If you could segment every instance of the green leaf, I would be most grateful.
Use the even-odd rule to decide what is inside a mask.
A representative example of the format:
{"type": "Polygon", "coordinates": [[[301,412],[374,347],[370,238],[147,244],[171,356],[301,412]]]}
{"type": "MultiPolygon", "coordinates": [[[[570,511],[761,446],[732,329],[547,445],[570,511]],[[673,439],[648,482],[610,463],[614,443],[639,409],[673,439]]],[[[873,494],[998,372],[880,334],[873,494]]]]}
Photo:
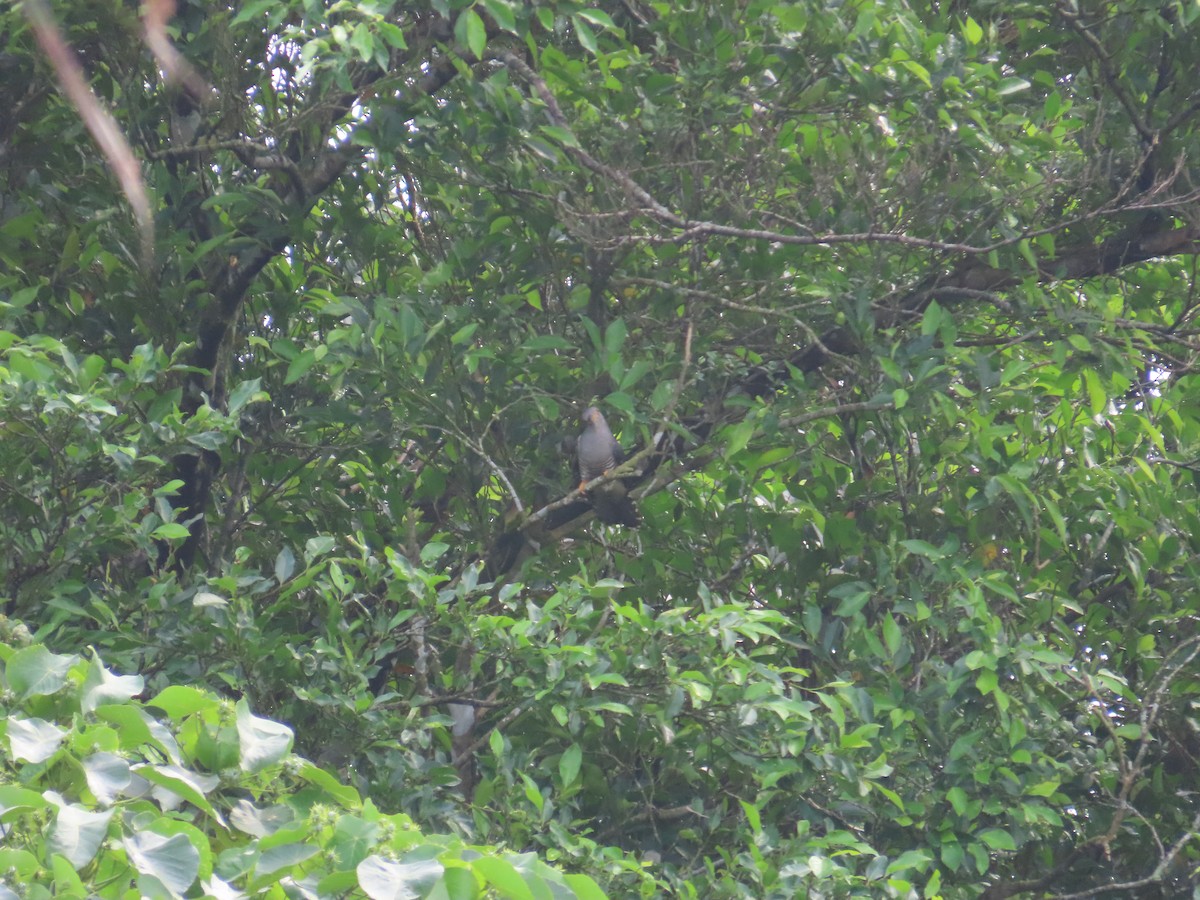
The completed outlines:
{"type": "Polygon", "coordinates": [[[518,34],[514,6],[509,0],[482,0],[484,8],[496,23],[499,28],[513,34],[518,34]]]}
{"type": "Polygon", "coordinates": [[[1030,796],[1051,797],[1059,790],[1060,783],[1056,781],[1044,781],[1025,788],[1025,793],[1030,796]]]}
{"type": "Polygon", "coordinates": [[[903,639],[903,635],[899,625],[890,612],[885,615],[882,624],[882,630],[885,644],[890,654],[894,657],[897,655],[901,647],[903,639]]]}
{"type": "Polygon", "coordinates": [[[582,758],[582,750],[578,744],[573,744],[561,755],[559,763],[559,774],[562,787],[569,787],[575,782],[579,774],[582,758]]]}
{"type": "Polygon", "coordinates": [[[392,23],[384,21],[380,21],[376,23],[380,35],[388,45],[395,49],[404,50],[408,49],[406,38],[405,40],[403,29],[392,23]]]}
{"type": "Polygon", "coordinates": [[[921,329],[921,335],[928,337],[936,335],[942,326],[945,314],[940,305],[935,300],[930,302],[922,316],[921,329]]]}
{"type": "Polygon", "coordinates": [[[254,378],[239,383],[233,388],[228,401],[228,415],[233,418],[240,414],[241,410],[251,403],[269,401],[269,396],[266,392],[261,390],[261,378],[254,378]]]}
{"type": "Polygon", "coordinates": [[[290,361],[284,381],[285,386],[299,381],[317,361],[317,355],[315,350],[309,349],[302,352],[290,361]]]}
{"type": "Polygon", "coordinates": [[[924,871],[931,859],[928,853],[922,850],[910,850],[904,852],[888,865],[887,870],[888,874],[911,870],[924,871]]]}
{"type": "Polygon", "coordinates": [[[420,553],[420,562],[424,565],[429,565],[437,561],[449,548],[448,544],[441,542],[430,542],[421,548],[420,553]]]}
{"type": "Polygon", "coordinates": [[[296,560],[295,555],[290,546],[284,545],[276,555],[274,567],[274,574],[277,583],[281,584],[287,581],[294,574],[296,560]]]}
{"type": "Polygon", "coordinates": [[[218,702],[213,696],[204,691],[189,686],[171,685],[159,692],[148,704],[162,710],[173,719],[181,719],[202,710],[217,708],[218,702]]]}
{"type": "Polygon", "coordinates": [[[493,756],[498,760],[502,759],[504,755],[505,746],[503,737],[499,730],[493,730],[490,734],[488,740],[490,750],[493,756]]]}
{"type": "Polygon", "coordinates": [[[521,346],[523,350],[536,352],[573,349],[573,345],[565,339],[556,335],[538,335],[523,342],[521,346]]]}
{"type": "Polygon", "coordinates": [[[359,885],[371,900],[398,900],[402,898],[413,898],[424,897],[444,873],[445,867],[435,859],[418,859],[407,862],[399,862],[372,854],[358,864],[356,871],[359,885]]]}
{"type": "Polygon", "coordinates": [[[1093,414],[1100,415],[1104,413],[1108,404],[1108,396],[1096,372],[1090,369],[1085,369],[1082,373],[1082,378],[1088,397],[1090,407],[1093,414]]]}
{"type": "Polygon", "coordinates": [[[4,669],[9,688],[22,700],[32,696],[54,694],[66,685],[69,670],[79,660],[78,656],[52,654],[41,644],[16,651],[8,660],[4,669]]]}
{"type": "Polygon", "coordinates": [[[1015,851],[1017,847],[1010,833],[998,828],[991,828],[978,832],[977,837],[987,845],[991,850],[1010,851],[1015,851]]]}
{"type": "Polygon", "coordinates": [[[726,460],[731,458],[746,448],[756,429],[756,420],[746,418],[727,429],[724,453],[726,460]]]}
{"type": "Polygon", "coordinates": [[[468,7],[459,14],[455,26],[455,39],[460,46],[466,47],[476,59],[483,60],[487,40],[486,27],[481,17],[472,7],[468,7]]]}
{"type": "Polygon", "coordinates": [[[598,52],[598,45],[595,36],[593,32],[581,15],[577,14],[571,16],[572,25],[576,36],[579,41],[580,45],[590,53],[595,54],[598,52]]]}
{"type": "Polygon", "coordinates": [[[159,765],[146,763],[133,767],[133,772],[140,777],[176,795],[206,813],[223,826],[225,821],[207,798],[208,794],[217,788],[220,780],[217,776],[200,774],[178,765],[159,765]]]}
{"type": "Polygon", "coordinates": [[[1043,105],[1043,116],[1048,120],[1052,120],[1057,118],[1063,110],[1063,103],[1062,96],[1056,91],[1052,91],[1047,96],[1043,105]]]}
{"type": "Polygon", "coordinates": [[[121,793],[128,789],[132,781],[132,771],[129,761],[118,755],[106,752],[98,752],[92,754],[83,760],[83,767],[89,790],[103,805],[110,805],[116,802],[121,793]]]}
{"type": "Polygon", "coordinates": [[[0,821],[11,822],[13,813],[42,810],[50,807],[50,802],[44,797],[42,793],[13,785],[0,785],[0,821]]]}
{"type": "Polygon", "coordinates": [[[304,558],[307,564],[311,564],[315,560],[333,551],[337,545],[337,541],[333,536],[321,535],[306,540],[304,551],[304,558]]]}
{"type": "Polygon", "coordinates": [[[132,866],[143,875],[152,877],[175,894],[184,894],[198,878],[200,867],[200,853],[185,834],[178,834],[168,837],[147,831],[141,831],[125,836],[122,841],[127,856],[132,866]]]}
{"type": "Polygon", "coordinates": [[[941,847],[941,856],[942,860],[951,871],[957,872],[962,865],[965,857],[961,844],[954,842],[943,843],[941,847]]]}
{"type": "Polygon", "coordinates": [[[617,27],[609,14],[599,9],[583,9],[578,11],[577,16],[583,19],[602,28],[616,31],[617,27]]]}
{"type": "Polygon", "coordinates": [[[194,445],[210,451],[218,451],[226,442],[226,437],[218,431],[207,431],[190,435],[186,438],[187,442],[194,445]]]}
{"type": "Polygon", "coordinates": [[[539,812],[543,811],[545,807],[546,799],[536,783],[527,774],[519,773],[524,784],[524,794],[526,798],[539,812]]]}
{"type": "Polygon", "coordinates": [[[1085,336],[1078,334],[1069,334],[1067,338],[1068,343],[1075,349],[1083,353],[1093,353],[1093,348],[1091,343],[1085,336]]]}
{"type": "Polygon", "coordinates": [[[1002,97],[1026,91],[1031,87],[1030,82],[1018,77],[1013,76],[1002,79],[998,87],[998,94],[1002,97]]]}
{"type": "Polygon", "coordinates": [[[941,871],[938,869],[934,869],[925,886],[922,895],[927,900],[932,900],[941,896],[941,871]]]}
{"type": "Polygon", "coordinates": [[[482,856],[472,863],[473,870],[489,885],[496,889],[502,896],[519,900],[535,900],[535,895],[519,872],[508,861],[492,856],[482,856]]]}
{"type": "Polygon", "coordinates": [[[362,807],[362,799],[357,790],[340,782],[329,773],[310,762],[306,760],[301,763],[297,775],[306,780],[332,796],[344,807],[351,810],[356,810],[362,807]]]}
{"type": "Polygon", "coordinates": [[[607,900],[608,896],[590,876],[585,874],[565,874],[563,881],[573,891],[578,900],[607,900]]]}
{"type": "Polygon", "coordinates": [[[870,599],[870,594],[865,592],[844,598],[838,605],[834,611],[834,615],[845,618],[853,616],[862,610],[870,599]]]}
{"type": "Polygon", "coordinates": [[[931,77],[928,69],[913,60],[903,60],[899,63],[904,69],[914,76],[928,89],[932,87],[931,77]]]}
{"type": "Polygon", "coordinates": [[[98,656],[93,656],[88,665],[81,698],[81,707],[86,714],[105,704],[124,704],[144,690],[144,679],[140,676],[121,676],[110,673],[103,665],[98,656]]]}
{"type": "Polygon", "coordinates": [[[355,51],[362,62],[370,62],[376,54],[376,43],[374,35],[365,23],[358,23],[351,32],[350,45],[355,51]]]}
{"type": "Polygon", "coordinates": [[[469,323],[457,330],[451,338],[451,346],[459,346],[468,343],[479,326],[478,322],[469,323]]]}
{"type": "Polygon", "coordinates": [[[47,839],[47,848],[51,853],[60,854],[78,871],[92,861],[107,835],[108,825],[114,811],[93,812],[71,804],[54,791],[48,791],[46,795],[58,808],[47,839]]]}
{"type": "Polygon", "coordinates": [[[200,591],[194,595],[192,602],[195,608],[226,608],[230,605],[228,600],[210,592],[200,591]]]}
{"type": "Polygon", "coordinates": [[[955,786],[948,790],[946,796],[947,800],[958,815],[965,815],[967,810],[967,795],[961,787],[955,786]]]}
{"type": "Polygon", "coordinates": [[[68,733],[53,724],[40,718],[23,718],[9,717],[7,721],[7,735],[10,753],[12,758],[33,763],[41,763],[51,758],[57,751],[68,733]]]}
{"type": "Polygon", "coordinates": [[[253,773],[279,763],[291,752],[293,733],[286,725],[257,717],[252,714],[246,701],[242,699],[236,704],[237,728],[241,751],[240,766],[245,771],[253,773]]]}
{"type": "Polygon", "coordinates": [[[172,522],[164,523],[153,530],[150,536],[156,540],[182,540],[188,538],[190,534],[189,530],[182,524],[172,522]]]}
{"type": "Polygon", "coordinates": [[[261,16],[266,11],[276,7],[274,0],[251,0],[241,7],[233,18],[230,26],[236,26],[250,21],[261,16]]]}
{"type": "Polygon", "coordinates": [[[539,132],[549,137],[563,146],[572,147],[579,147],[578,139],[570,129],[564,127],[552,125],[544,125],[539,128],[539,132]]]}

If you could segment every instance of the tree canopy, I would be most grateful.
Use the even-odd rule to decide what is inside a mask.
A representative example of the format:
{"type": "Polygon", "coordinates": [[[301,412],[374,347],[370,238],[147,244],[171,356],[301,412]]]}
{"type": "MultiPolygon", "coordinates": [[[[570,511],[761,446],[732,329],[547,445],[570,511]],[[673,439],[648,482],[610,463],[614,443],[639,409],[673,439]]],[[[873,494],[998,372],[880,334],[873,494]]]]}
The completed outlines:
{"type": "MultiPolygon", "coordinates": [[[[1200,282],[1200,6],[1190,0],[848,0],[581,3],[575,0],[24,1],[0,14],[0,362],[0,563],[6,612],[34,633],[3,653],[13,716],[66,717],[82,755],[96,705],[75,697],[86,668],[129,673],[186,734],[277,719],[290,724],[308,773],[355,821],[440,832],[443,874],[386,869],[409,845],[389,844],[364,880],[319,814],[307,821],[339,865],[289,885],[304,896],[597,896],[766,897],[1189,897],[1199,869],[1200,656],[1200,282]],[[581,412],[601,408],[628,460],[582,492],[573,465],[581,412]],[[640,507],[640,528],[603,524],[592,507],[617,480],[640,507]],[[28,690],[30,660],[45,668],[47,690],[28,690]]],[[[252,777],[184,795],[158,836],[205,850],[235,804],[271,799],[252,777]]],[[[35,762],[9,717],[3,782],[36,783],[102,810],[141,802],[81,783],[61,749],[35,762]]],[[[207,869],[246,892],[271,890],[230,851],[207,869]]],[[[106,866],[67,855],[89,889],[103,895],[106,866]]],[[[189,883],[171,872],[161,895],[200,896],[202,865],[189,883]]],[[[196,753],[186,763],[219,775],[218,757],[196,753]]],[[[4,808],[37,803],[0,787],[4,808]]],[[[103,827],[132,828],[137,805],[103,827]]],[[[137,860],[147,839],[122,831],[137,860]]]]}

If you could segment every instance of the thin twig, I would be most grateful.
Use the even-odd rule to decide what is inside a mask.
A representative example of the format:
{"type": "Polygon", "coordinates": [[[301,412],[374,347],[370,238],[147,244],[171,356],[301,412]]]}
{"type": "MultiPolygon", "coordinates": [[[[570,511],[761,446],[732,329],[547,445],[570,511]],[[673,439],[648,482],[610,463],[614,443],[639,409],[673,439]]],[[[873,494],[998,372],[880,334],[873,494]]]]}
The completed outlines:
{"type": "Polygon", "coordinates": [[[875,401],[864,401],[842,404],[837,406],[814,410],[794,416],[780,419],[779,428],[788,428],[819,419],[833,417],[853,412],[885,410],[894,408],[894,403],[890,401],[883,402],[875,401]]]}

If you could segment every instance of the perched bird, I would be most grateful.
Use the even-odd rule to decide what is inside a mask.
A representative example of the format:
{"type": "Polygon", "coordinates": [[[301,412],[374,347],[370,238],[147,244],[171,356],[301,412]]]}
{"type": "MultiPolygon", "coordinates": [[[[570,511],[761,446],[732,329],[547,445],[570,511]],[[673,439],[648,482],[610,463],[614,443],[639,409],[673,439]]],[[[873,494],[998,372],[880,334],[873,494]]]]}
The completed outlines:
{"type": "Polygon", "coordinates": [[[599,477],[617,466],[623,458],[623,450],[611,431],[602,413],[595,407],[587,407],[580,417],[585,429],[577,440],[577,449],[581,487],[587,482],[599,477]]]}
{"type": "MultiPolygon", "coordinates": [[[[622,448],[613,435],[602,413],[595,407],[588,407],[581,416],[584,429],[577,441],[577,459],[580,478],[580,490],[588,482],[610,471],[620,464],[623,458],[622,448]]],[[[587,493],[597,517],[604,523],[637,527],[640,523],[640,516],[623,483],[619,480],[613,480],[595,487],[587,493]]]]}

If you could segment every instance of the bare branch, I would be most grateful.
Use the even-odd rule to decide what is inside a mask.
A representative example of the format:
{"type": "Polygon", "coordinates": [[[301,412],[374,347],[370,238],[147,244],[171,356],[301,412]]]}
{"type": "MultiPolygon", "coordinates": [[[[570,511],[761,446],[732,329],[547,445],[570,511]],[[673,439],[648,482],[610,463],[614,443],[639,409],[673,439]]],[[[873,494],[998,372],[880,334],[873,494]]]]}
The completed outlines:
{"type": "Polygon", "coordinates": [[[154,226],[150,203],[138,161],[115,119],[102,105],[86,81],[80,63],[61,35],[45,0],[26,0],[23,8],[39,44],[54,68],[63,91],[74,106],[111,166],[133,211],[140,232],[143,267],[150,268],[154,255],[154,226]]]}

